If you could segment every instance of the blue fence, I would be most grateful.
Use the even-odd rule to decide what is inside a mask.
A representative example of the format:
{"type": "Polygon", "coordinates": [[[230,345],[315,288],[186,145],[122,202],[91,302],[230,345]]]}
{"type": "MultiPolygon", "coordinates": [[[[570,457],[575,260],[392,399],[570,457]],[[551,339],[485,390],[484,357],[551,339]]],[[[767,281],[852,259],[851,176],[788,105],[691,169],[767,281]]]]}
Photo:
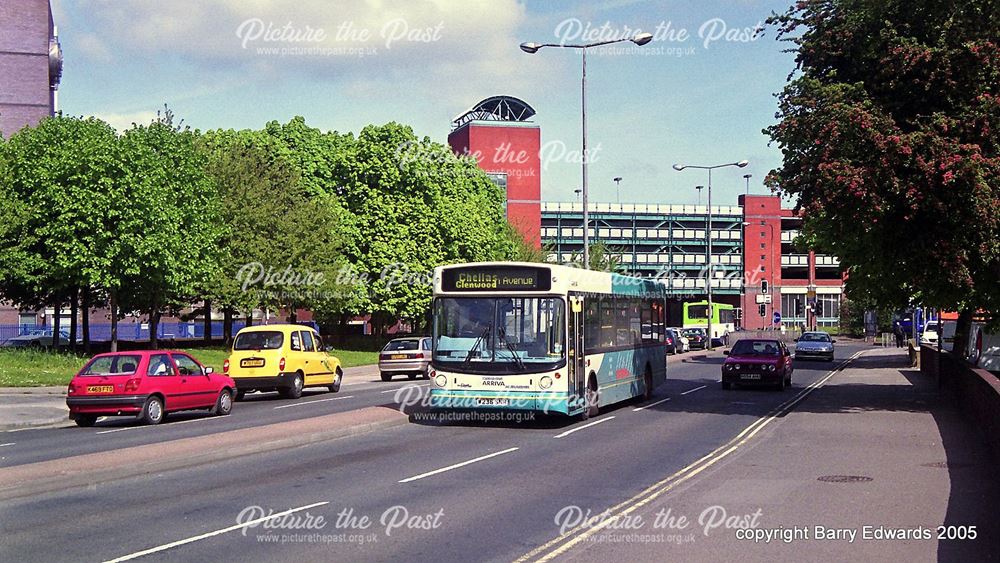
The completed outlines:
{"type": "MultiPolygon", "coordinates": [[[[194,322],[161,322],[157,328],[157,337],[162,340],[179,339],[204,339],[205,327],[202,321],[194,322]]],[[[47,336],[52,336],[51,327],[35,325],[0,324],[0,344],[14,337],[37,334],[47,336]]],[[[148,323],[118,323],[118,340],[129,341],[148,341],[150,336],[148,323]]],[[[111,341],[111,323],[90,323],[90,338],[92,342],[111,341]]],[[[212,321],[211,326],[211,338],[216,339],[223,339],[223,321],[212,321]]],[[[60,324],[60,339],[68,342],[69,328],[68,323],[60,324]]],[[[233,321],[233,335],[245,326],[245,321],[233,321]]],[[[318,324],[312,321],[298,323],[318,329],[318,324]]],[[[82,331],[77,338],[82,341],[82,331]]],[[[82,325],[78,325],[78,330],[82,330],[82,325]]]]}

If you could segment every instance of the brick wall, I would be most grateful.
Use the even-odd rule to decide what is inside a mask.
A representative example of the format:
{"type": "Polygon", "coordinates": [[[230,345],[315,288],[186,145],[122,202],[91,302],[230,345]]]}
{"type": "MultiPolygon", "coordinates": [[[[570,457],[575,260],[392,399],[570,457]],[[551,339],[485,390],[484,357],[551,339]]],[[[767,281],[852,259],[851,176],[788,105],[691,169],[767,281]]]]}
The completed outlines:
{"type": "Polygon", "coordinates": [[[48,51],[52,28],[51,15],[48,0],[5,0],[0,3],[0,132],[5,138],[27,125],[33,125],[53,112],[52,95],[49,86],[48,51]]]}

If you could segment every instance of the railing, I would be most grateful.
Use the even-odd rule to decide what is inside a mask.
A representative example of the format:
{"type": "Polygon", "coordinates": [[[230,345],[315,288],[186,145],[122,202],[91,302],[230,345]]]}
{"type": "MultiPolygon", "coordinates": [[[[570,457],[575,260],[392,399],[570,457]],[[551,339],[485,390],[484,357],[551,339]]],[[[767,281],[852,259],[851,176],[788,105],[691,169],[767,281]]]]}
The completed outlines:
{"type": "MultiPolygon", "coordinates": [[[[160,322],[157,328],[157,338],[164,340],[204,339],[205,331],[204,321],[195,321],[191,322],[160,322]]],[[[123,322],[118,324],[118,339],[125,341],[144,341],[150,339],[149,323],[123,322]]],[[[50,338],[52,334],[51,327],[34,325],[0,324],[0,345],[12,338],[28,334],[34,331],[44,330],[50,338]]],[[[91,323],[89,329],[91,342],[111,341],[111,323],[91,323]]],[[[212,321],[210,330],[212,339],[222,339],[224,321],[212,321]]],[[[69,323],[60,324],[61,340],[68,344],[69,323]]],[[[233,335],[246,326],[245,321],[233,321],[233,335]]],[[[313,321],[298,323],[318,329],[318,325],[313,321]]],[[[82,323],[78,328],[77,340],[82,342],[82,323]]],[[[255,325],[269,323],[262,322],[255,325]]]]}

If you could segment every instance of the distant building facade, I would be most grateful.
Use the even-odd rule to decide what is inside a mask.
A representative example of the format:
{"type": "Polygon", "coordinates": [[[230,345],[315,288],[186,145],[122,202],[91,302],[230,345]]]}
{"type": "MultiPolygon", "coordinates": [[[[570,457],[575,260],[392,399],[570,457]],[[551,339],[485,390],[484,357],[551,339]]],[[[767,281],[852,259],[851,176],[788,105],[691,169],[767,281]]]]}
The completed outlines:
{"type": "Polygon", "coordinates": [[[62,54],[52,17],[51,8],[48,0],[16,0],[0,2],[0,135],[7,138],[25,126],[34,126],[43,118],[53,115],[56,107],[57,91],[62,71],[62,54]]]}

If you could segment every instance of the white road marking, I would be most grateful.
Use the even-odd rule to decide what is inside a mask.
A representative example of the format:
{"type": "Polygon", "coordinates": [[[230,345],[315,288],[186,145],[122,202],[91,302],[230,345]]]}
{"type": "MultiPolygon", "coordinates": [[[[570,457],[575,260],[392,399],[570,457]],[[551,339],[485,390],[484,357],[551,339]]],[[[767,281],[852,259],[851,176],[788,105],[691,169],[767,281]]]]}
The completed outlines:
{"type": "Polygon", "coordinates": [[[3,443],[5,444],[0,444],[0,447],[12,446],[16,444],[14,443],[3,443]]]}
{"type": "Polygon", "coordinates": [[[432,471],[411,477],[398,481],[400,483],[407,483],[452,470],[474,463],[512,452],[518,450],[518,447],[513,447],[505,450],[499,451],[470,460],[432,471]]]}
{"type": "Polygon", "coordinates": [[[173,422],[161,425],[140,425],[117,428],[96,432],[96,434],[105,434],[137,429],[144,429],[170,427],[182,424],[215,420],[221,420],[228,417],[222,416],[207,416],[203,417],[195,418],[173,422]]]}
{"type": "Polygon", "coordinates": [[[645,406],[639,407],[633,409],[633,412],[644,410],[670,400],[672,399],[668,397],[669,398],[666,398],[645,406]]]}
{"type": "Polygon", "coordinates": [[[597,420],[588,424],[568,430],[558,435],[554,436],[554,438],[561,438],[583,429],[588,428],[615,418],[615,416],[610,416],[605,418],[597,420]]]}
{"type": "Polygon", "coordinates": [[[705,388],[707,387],[704,385],[699,387],[680,393],[682,395],[686,395],[705,388]]]}
{"type": "Polygon", "coordinates": [[[289,404],[280,406],[274,407],[274,410],[293,407],[325,402],[346,399],[354,398],[354,396],[341,396],[339,397],[328,398],[322,399],[309,401],[289,404]]]}
{"type": "MultiPolygon", "coordinates": [[[[411,386],[409,386],[405,385],[400,387],[388,390],[382,391],[381,390],[380,394],[392,393],[397,391],[401,389],[404,389],[411,386]]],[[[420,388],[425,387],[427,387],[431,384],[425,384],[421,385],[412,385],[412,387],[416,387],[420,388]]]]}
{"type": "Polygon", "coordinates": [[[253,520],[218,530],[165,544],[130,554],[106,561],[105,563],[117,563],[143,557],[147,555],[164,551],[180,546],[241,529],[251,526],[255,526],[269,520],[286,516],[294,513],[324,505],[329,504],[327,500],[273,514],[253,520]]]}

